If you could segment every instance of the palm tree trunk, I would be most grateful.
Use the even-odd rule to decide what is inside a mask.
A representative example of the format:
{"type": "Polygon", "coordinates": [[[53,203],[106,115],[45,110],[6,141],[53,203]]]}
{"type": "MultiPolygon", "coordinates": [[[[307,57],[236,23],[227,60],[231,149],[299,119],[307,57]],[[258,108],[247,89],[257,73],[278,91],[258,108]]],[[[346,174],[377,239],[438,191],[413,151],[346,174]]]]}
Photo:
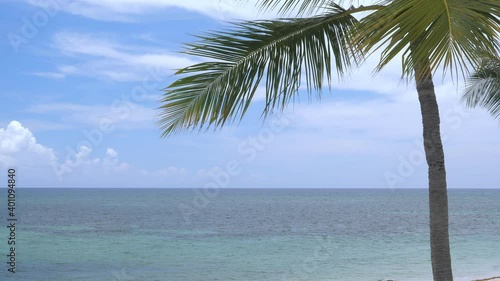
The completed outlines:
{"type": "Polygon", "coordinates": [[[440,122],[439,111],[433,84],[431,70],[427,67],[416,67],[416,86],[420,103],[423,125],[423,133],[424,145],[428,167],[429,189],[430,231],[431,257],[434,281],[453,281],[451,262],[448,227],[448,203],[446,177],[445,165],[443,148],[440,131],[440,122]]]}

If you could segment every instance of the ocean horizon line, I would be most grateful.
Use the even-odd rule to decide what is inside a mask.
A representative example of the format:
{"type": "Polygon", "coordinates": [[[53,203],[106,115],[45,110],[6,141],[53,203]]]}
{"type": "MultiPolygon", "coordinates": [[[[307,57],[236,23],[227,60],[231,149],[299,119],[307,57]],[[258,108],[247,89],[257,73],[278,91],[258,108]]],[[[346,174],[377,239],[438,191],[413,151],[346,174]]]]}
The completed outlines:
{"type": "MultiPolygon", "coordinates": [[[[337,187],[273,187],[229,187],[220,187],[219,190],[390,190],[394,191],[399,190],[428,190],[428,188],[399,188],[359,187],[351,187],[347,188],[337,187]]],[[[37,187],[31,186],[27,187],[19,186],[15,189],[159,189],[182,190],[188,190],[203,189],[203,187],[37,187]]],[[[449,186],[448,190],[500,190],[500,187],[489,187],[467,188],[463,188],[459,187],[455,188],[450,188],[449,186]]],[[[7,189],[6,186],[2,188],[7,189]]]]}

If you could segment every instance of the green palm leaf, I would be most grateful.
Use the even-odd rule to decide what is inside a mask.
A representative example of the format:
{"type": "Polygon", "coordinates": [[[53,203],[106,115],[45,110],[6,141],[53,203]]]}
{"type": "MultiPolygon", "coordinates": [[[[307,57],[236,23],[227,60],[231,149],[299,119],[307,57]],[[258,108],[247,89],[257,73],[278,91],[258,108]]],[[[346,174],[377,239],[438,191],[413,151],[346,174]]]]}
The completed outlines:
{"type": "Polygon", "coordinates": [[[381,69],[397,56],[403,55],[402,74],[407,77],[413,75],[415,67],[424,64],[435,71],[442,66],[454,76],[460,74],[466,78],[469,66],[475,67],[482,63],[477,52],[492,52],[499,47],[498,36],[500,29],[500,0],[476,0],[472,1],[454,0],[394,0],[386,2],[386,7],[377,11],[362,19],[358,31],[357,45],[365,52],[372,52],[378,49],[382,49],[382,54],[377,70],[381,69]]]}
{"type": "Polygon", "coordinates": [[[161,102],[160,126],[164,136],[182,129],[190,129],[214,126],[218,128],[228,121],[232,121],[243,116],[249,105],[260,82],[265,78],[266,90],[266,103],[264,115],[276,108],[283,109],[297,92],[304,76],[310,93],[314,92],[319,93],[323,87],[325,74],[329,83],[333,66],[340,75],[350,66],[353,54],[349,42],[349,34],[356,21],[351,15],[338,6],[331,6],[327,14],[310,18],[283,19],[279,20],[241,22],[233,25],[233,29],[221,32],[213,32],[200,37],[199,43],[188,44],[187,54],[206,58],[212,60],[181,69],[176,74],[186,75],[168,86],[161,102]]]}
{"type": "Polygon", "coordinates": [[[309,18],[285,19],[270,21],[252,21],[235,24],[229,31],[214,32],[201,36],[198,43],[188,45],[187,54],[204,57],[207,61],[180,70],[176,73],[183,76],[168,87],[161,104],[160,125],[164,136],[182,129],[193,129],[213,126],[217,128],[244,115],[261,80],[266,86],[266,102],[264,116],[275,109],[283,109],[297,94],[301,79],[305,77],[309,96],[314,92],[319,95],[326,79],[330,83],[332,69],[340,75],[353,63],[381,49],[381,58],[376,71],[380,70],[398,55],[403,55],[402,76],[408,78],[415,75],[422,115],[424,145],[429,171],[429,191],[431,256],[434,280],[452,280],[451,257],[449,252],[447,193],[444,155],[440,134],[439,112],[431,75],[441,67],[455,76],[461,75],[465,77],[470,67],[479,69],[472,77],[468,86],[467,99],[471,106],[481,105],[487,107],[496,117],[500,117],[500,104],[499,59],[486,63],[482,58],[482,53],[496,53],[500,46],[498,39],[500,32],[500,0],[382,0],[380,6],[361,7],[345,10],[334,4],[333,0],[258,0],[258,5],[263,9],[277,9],[282,13],[296,11],[300,14],[313,13],[327,7],[325,14],[309,18]],[[350,14],[362,11],[374,11],[357,22],[350,14]]]}
{"type": "Polygon", "coordinates": [[[497,56],[489,56],[484,59],[481,65],[470,77],[467,82],[466,90],[462,98],[470,108],[480,106],[486,108],[495,118],[500,119],[500,58],[497,56]]]}
{"type": "MultiPolygon", "coordinates": [[[[265,11],[270,10],[277,10],[281,14],[285,14],[294,10],[296,10],[299,15],[315,13],[323,8],[330,6],[334,2],[331,0],[284,0],[280,1],[274,0],[258,0],[257,4],[261,9],[265,11]]],[[[335,1],[338,5],[342,5],[344,1],[335,1]]],[[[239,0],[242,1],[249,1],[247,0],[239,0]]],[[[352,2],[352,0],[349,1],[352,2]]]]}

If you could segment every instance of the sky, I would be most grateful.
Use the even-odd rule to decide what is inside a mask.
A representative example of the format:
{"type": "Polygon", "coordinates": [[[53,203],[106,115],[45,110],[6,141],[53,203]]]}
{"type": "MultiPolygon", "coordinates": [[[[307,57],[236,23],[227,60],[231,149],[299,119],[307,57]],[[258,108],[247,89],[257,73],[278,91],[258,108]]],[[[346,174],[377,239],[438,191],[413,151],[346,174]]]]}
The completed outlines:
{"type": "MultiPolygon", "coordinates": [[[[326,90],[321,100],[304,98],[288,107],[284,112],[262,121],[261,114],[264,104],[264,91],[261,87],[246,117],[238,124],[231,124],[220,131],[186,132],[163,138],[157,124],[158,106],[164,88],[175,80],[174,70],[199,62],[199,58],[181,54],[182,44],[195,41],[194,35],[207,31],[227,28],[227,22],[237,19],[272,18],[272,12],[262,13],[250,3],[244,4],[229,0],[0,0],[0,23],[2,63],[0,79],[0,166],[5,182],[8,168],[16,168],[18,187],[132,187],[201,188],[427,188],[427,168],[423,152],[420,110],[414,84],[400,81],[401,61],[395,61],[375,76],[373,70],[378,58],[376,54],[346,77],[332,80],[332,91],[326,90]]],[[[435,82],[440,110],[449,188],[498,188],[498,165],[500,161],[500,126],[484,109],[469,110],[459,101],[464,84],[438,74],[435,82]]]]}

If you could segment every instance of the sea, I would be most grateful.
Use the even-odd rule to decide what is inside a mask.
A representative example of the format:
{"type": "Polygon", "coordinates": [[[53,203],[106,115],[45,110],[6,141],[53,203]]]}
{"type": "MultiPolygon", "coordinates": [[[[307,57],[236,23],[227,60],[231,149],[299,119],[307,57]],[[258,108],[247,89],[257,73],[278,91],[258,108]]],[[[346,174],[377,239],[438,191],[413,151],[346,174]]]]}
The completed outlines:
{"type": "MultiPolygon", "coordinates": [[[[7,189],[0,189],[0,251],[0,280],[49,281],[216,281],[375,281],[382,280],[432,281],[428,224],[428,195],[425,189],[193,189],[139,189],[17,188],[15,201],[15,273],[9,272],[11,251],[8,238],[13,235],[8,226],[7,189]]],[[[453,268],[455,280],[461,281],[500,276],[500,189],[449,189],[450,235],[453,268]]]]}

